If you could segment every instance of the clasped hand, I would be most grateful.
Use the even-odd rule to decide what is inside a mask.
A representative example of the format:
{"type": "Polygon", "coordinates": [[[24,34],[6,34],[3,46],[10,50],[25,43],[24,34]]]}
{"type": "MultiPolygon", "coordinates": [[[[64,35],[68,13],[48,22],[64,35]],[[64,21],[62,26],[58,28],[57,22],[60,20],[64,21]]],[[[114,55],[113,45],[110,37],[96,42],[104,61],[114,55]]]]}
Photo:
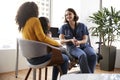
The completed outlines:
{"type": "Polygon", "coordinates": [[[77,39],[76,40],[74,36],[72,40],[71,38],[72,43],[76,46],[79,46],[80,45],[78,40],[77,39]]]}

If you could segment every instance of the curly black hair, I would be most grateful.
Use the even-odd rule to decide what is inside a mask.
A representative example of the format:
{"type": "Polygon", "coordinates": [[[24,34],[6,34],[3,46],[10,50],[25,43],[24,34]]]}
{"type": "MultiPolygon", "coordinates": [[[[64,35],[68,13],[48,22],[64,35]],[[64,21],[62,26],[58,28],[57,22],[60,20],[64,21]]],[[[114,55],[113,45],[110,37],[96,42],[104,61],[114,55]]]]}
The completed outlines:
{"type": "Polygon", "coordinates": [[[22,4],[19,8],[15,19],[17,24],[19,25],[18,30],[21,31],[21,30],[24,26],[27,20],[32,17],[38,17],[38,15],[39,13],[37,4],[34,2],[26,2],[22,4]]]}
{"type": "Polygon", "coordinates": [[[49,31],[48,25],[49,21],[50,20],[46,17],[39,17],[39,19],[41,23],[44,33],[47,34],[49,31]]]}

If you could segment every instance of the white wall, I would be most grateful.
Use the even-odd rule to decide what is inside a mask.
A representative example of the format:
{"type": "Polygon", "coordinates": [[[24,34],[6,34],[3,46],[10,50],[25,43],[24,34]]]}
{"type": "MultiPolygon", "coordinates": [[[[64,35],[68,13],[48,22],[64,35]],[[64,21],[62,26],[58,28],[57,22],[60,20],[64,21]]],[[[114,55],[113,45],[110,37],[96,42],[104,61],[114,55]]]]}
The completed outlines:
{"type": "MultiPolygon", "coordinates": [[[[12,49],[8,50],[0,50],[0,73],[7,72],[15,71],[16,67],[15,68],[16,64],[16,50],[15,49],[12,49]]],[[[27,68],[27,66],[25,58],[23,58],[23,57],[20,53],[19,55],[19,70],[27,68]]]]}
{"type": "Polygon", "coordinates": [[[120,49],[117,49],[116,59],[115,66],[116,68],[120,68],[120,49]]]}
{"type": "Polygon", "coordinates": [[[52,0],[52,6],[51,4],[52,8],[50,9],[52,9],[51,13],[52,12],[51,16],[52,14],[51,21],[51,26],[55,27],[59,27],[63,24],[64,20],[64,17],[65,11],[67,8],[71,8],[75,9],[75,10],[79,17],[79,21],[84,23],[90,27],[91,25],[89,21],[88,23],[88,19],[91,14],[95,12],[99,9],[99,0],[78,0],[73,2],[73,0],[52,0]]]}
{"type": "Polygon", "coordinates": [[[98,10],[99,10],[99,0],[81,0],[80,8],[81,6],[80,11],[80,17],[79,15],[80,19],[80,23],[81,22],[85,23],[88,27],[91,27],[93,25],[89,23],[91,22],[88,21],[90,15],[91,15],[98,10]]]}
{"type": "Polygon", "coordinates": [[[51,26],[55,27],[59,27],[63,24],[64,20],[64,17],[65,11],[67,8],[71,8],[76,9],[74,10],[78,12],[76,13],[80,15],[80,2],[82,1],[78,0],[75,1],[71,0],[52,0],[53,4],[51,6],[52,8],[52,12],[51,16],[52,14],[51,21],[51,26]],[[57,3],[57,4],[56,5],[56,3],[57,3]]]}

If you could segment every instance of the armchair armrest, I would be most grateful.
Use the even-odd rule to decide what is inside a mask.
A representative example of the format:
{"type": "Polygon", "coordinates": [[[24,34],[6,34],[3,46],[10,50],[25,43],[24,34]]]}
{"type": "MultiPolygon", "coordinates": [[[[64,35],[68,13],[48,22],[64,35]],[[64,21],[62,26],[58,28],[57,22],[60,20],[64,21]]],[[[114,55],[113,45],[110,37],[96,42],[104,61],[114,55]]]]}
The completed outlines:
{"type": "Polygon", "coordinates": [[[61,52],[61,48],[60,47],[56,47],[46,43],[43,44],[46,44],[48,47],[48,52],[50,52],[52,54],[51,61],[49,64],[49,66],[52,65],[58,65],[63,63],[62,53],[61,52]]]}

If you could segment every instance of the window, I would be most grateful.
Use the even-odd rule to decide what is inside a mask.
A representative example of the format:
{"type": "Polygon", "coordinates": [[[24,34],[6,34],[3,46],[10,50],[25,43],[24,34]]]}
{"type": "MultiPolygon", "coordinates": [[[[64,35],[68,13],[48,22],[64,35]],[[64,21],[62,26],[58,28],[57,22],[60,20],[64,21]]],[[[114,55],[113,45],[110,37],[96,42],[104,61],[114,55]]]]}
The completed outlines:
{"type": "Polygon", "coordinates": [[[11,47],[12,49],[14,44],[15,46],[15,41],[17,40],[15,40],[18,34],[17,27],[16,28],[15,18],[17,6],[18,6],[16,1],[12,1],[12,4],[10,1],[4,0],[2,2],[1,0],[0,7],[1,12],[0,15],[1,13],[0,18],[1,19],[0,22],[1,20],[0,27],[0,49],[3,48],[1,49],[6,48],[10,48],[11,47]]]}
{"type": "Polygon", "coordinates": [[[41,0],[39,5],[40,11],[39,15],[40,13],[40,16],[45,16],[49,18],[50,18],[50,0],[41,0]]]}

